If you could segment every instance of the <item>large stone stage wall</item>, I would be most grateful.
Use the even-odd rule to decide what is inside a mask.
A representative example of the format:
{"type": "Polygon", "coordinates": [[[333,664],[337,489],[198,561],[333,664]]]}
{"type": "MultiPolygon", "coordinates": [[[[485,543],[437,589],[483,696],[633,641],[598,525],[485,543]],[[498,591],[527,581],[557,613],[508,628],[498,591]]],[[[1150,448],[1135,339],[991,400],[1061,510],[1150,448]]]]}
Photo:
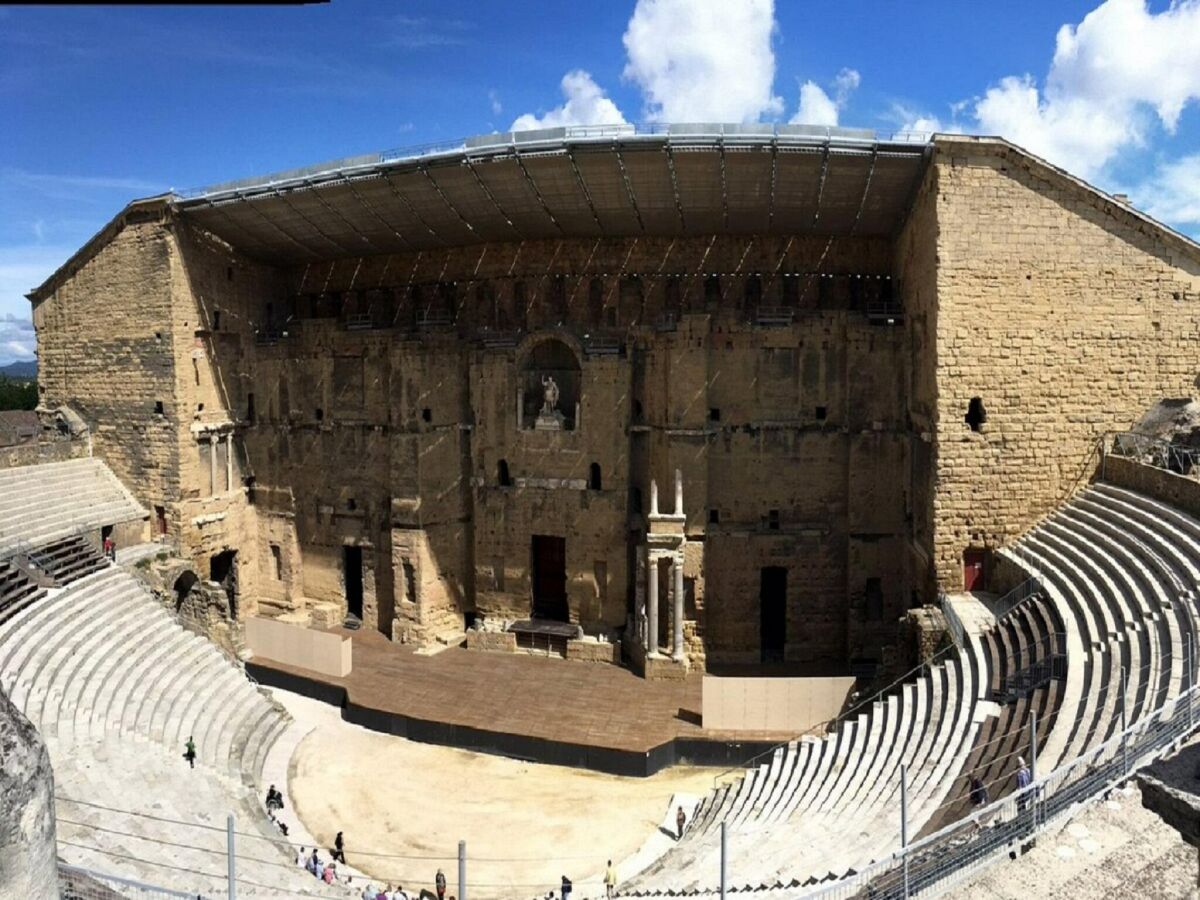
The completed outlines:
{"type": "MultiPolygon", "coordinates": [[[[532,534],[565,537],[568,617],[592,633],[621,629],[634,609],[651,480],[659,484],[667,513],[676,469],[684,485],[685,643],[693,663],[759,661],[761,570],[780,566],[787,581],[786,659],[843,664],[854,657],[878,659],[907,606],[961,586],[963,551],[994,549],[1021,532],[1086,477],[1090,449],[1103,429],[1126,429],[1155,399],[1192,393],[1198,373],[1200,265],[1195,247],[1002,142],[941,138],[903,227],[895,237],[732,235],[509,242],[276,268],[189,226],[184,215],[138,212],[36,306],[46,403],[72,402],[93,426],[97,450],[147,504],[164,505],[169,527],[200,568],[216,553],[237,551],[240,613],[306,613],[327,622],[344,612],[343,548],[362,548],[364,623],[399,640],[423,641],[462,628],[465,613],[514,619],[530,613],[532,534]],[[571,430],[532,430],[529,390],[550,341],[571,430]],[[891,297],[904,307],[896,324],[874,324],[866,313],[891,297]],[[977,432],[964,419],[975,396],[988,416],[977,432]]],[[[671,609],[664,597],[658,621],[668,644],[671,609]]]]}

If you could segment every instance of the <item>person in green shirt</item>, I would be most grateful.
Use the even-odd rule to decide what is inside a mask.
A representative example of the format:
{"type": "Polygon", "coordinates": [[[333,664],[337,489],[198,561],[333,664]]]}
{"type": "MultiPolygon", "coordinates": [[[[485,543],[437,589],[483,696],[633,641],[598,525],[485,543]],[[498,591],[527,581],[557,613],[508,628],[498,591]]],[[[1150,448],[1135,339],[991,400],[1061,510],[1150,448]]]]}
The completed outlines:
{"type": "Polygon", "coordinates": [[[196,756],[196,750],[193,738],[190,734],[185,746],[184,758],[189,762],[190,767],[194,769],[194,764],[196,756]]]}

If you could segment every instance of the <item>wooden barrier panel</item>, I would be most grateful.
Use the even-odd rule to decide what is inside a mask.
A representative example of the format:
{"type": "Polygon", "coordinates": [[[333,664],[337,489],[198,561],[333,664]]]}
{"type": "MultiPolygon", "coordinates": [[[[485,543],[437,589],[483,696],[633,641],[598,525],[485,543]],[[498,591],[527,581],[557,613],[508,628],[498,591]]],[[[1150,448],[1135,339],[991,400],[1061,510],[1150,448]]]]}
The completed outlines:
{"type": "Polygon", "coordinates": [[[249,617],[245,622],[246,643],[255,656],[335,677],[345,677],[350,673],[352,666],[351,638],[260,617],[249,617]]]}
{"type": "Polygon", "coordinates": [[[852,676],[829,677],[765,678],[704,676],[702,690],[702,727],[707,730],[734,731],[777,731],[802,732],[836,717],[841,711],[857,680],[852,676]]]}

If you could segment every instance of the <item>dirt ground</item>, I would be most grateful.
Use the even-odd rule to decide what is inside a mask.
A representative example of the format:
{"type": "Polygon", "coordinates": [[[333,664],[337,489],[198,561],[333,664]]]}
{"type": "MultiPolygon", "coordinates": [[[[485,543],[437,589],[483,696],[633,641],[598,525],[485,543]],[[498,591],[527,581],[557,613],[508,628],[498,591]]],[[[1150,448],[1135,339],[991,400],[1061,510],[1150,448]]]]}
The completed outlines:
{"type": "Polygon", "coordinates": [[[572,900],[604,895],[599,881],[607,858],[619,863],[658,830],[674,792],[702,796],[711,788],[716,769],[677,767],[648,778],[625,778],[571,768],[527,763],[500,757],[415,742],[370,731],[343,721],[336,708],[279,690],[276,695],[299,721],[314,723],[316,729],[301,742],[291,761],[288,791],[295,812],[326,848],[338,830],[344,831],[349,864],[383,882],[400,883],[415,898],[415,889],[432,889],[437,868],[445,870],[450,894],[457,894],[457,842],[466,841],[470,900],[544,897],[566,875],[576,884],[572,900]]]}

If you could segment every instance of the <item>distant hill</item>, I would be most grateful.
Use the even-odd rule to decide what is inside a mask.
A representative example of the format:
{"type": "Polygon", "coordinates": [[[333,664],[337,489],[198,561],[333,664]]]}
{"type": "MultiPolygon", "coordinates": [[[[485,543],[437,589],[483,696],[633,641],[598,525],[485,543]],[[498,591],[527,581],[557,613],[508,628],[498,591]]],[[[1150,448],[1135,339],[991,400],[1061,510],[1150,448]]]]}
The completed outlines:
{"type": "Polygon", "coordinates": [[[0,366],[0,377],[21,378],[36,378],[37,372],[37,363],[35,359],[28,361],[19,361],[6,365],[0,366]]]}

